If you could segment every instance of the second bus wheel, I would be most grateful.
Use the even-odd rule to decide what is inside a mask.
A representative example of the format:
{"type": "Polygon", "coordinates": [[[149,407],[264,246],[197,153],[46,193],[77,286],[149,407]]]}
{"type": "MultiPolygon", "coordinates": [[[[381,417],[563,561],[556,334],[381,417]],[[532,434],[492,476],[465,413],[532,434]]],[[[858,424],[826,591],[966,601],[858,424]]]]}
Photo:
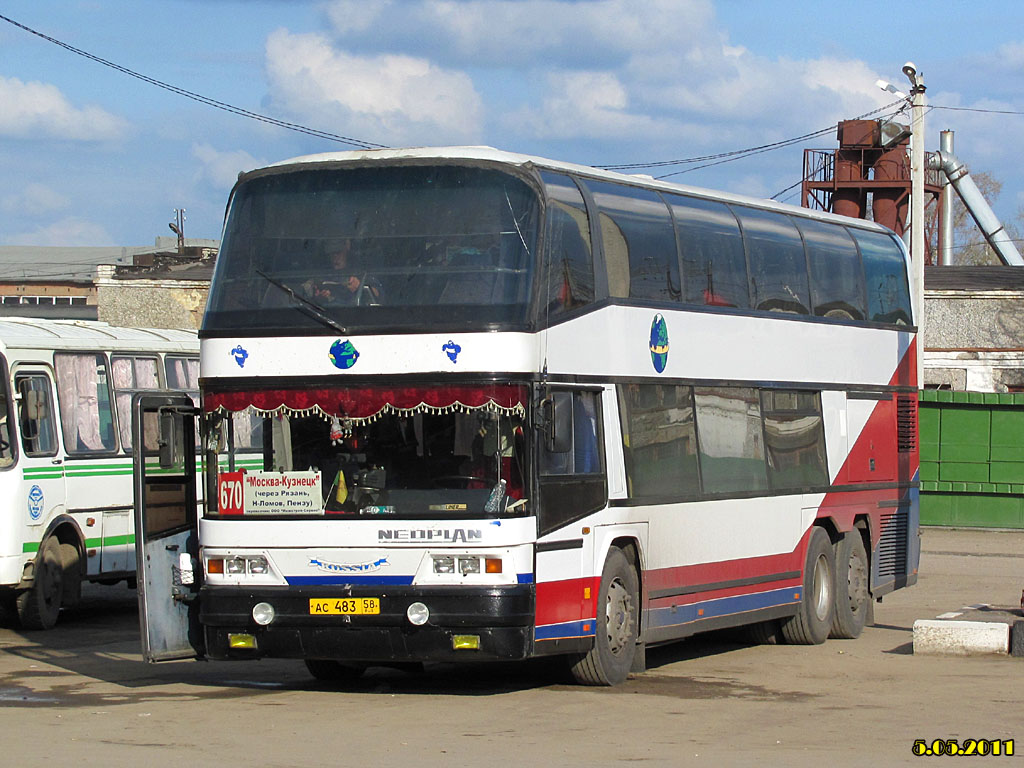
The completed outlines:
{"type": "Polygon", "coordinates": [[[805,560],[802,593],[797,614],[782,623],[781,634],[787,643],[806,645],[823,643],[827,639],[832,626],[834,607],[833,599],[835,563],[832,543],[826,531],[819,527],[813,527],[810,533],[805,560]]]}
{"type": "Polygon", "coordinates": [[[830,638],[853,639],[859,637],[863,629],[868,622],[872,607],[869,591],[869,562],[860,529],[856,528],[844,534],[835,546],[835,609],[831,629],[830,638]]]}
{"type": "Polygon", "coordinates": [[[17,611],[22,626],[27,629],[51,629],[57,622],[63,595],[63,575],[64,567],[60,543],[52,536],[44,540],[36,559],[32,586],[17,595],[17,611]]]}
{"type": "Polygon", "coordinates": [[[615,685],[626,680],[632,667],[637,643],[639,623],[639,591],[636,571],[622,550],[614,547],[609,552],[603,569],[597,607],[595,646],[572,665],[572,674],[577,682],[588,685],[615,685]]]}

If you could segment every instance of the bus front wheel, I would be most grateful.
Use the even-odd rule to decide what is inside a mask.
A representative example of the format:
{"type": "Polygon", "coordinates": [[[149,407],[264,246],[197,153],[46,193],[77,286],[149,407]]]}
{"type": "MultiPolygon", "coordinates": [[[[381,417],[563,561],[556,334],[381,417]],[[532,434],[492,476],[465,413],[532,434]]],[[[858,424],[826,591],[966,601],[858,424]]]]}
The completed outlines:
{"type": "Polygon", "coordinates": [[[23,628],[38,630],[51,629],[56,624],[62,602],[64,565],[60,543],[52,535],[44,541],[36,560],[32,586],[17,595],[17,612],[23,628]]]}
{"type": "Polygon", "coordinates": [[[782,637],[790,644],[807,645],[824,643],[832,627],[834,608],[834,583],[835,563],[833,547],[827,532],[823,528],[813,527],[810,534],[805,561],[802,592],[797,614],[784,622],[781,627],[782,637]]]}
{"type": "Polygon", "coordinates": [[[612,548],[608,555],[602,573],[596,623],[596,633],[594,647],[585,655],[575,660],[572,666],[572,673],[576,681],[582,684],[610,686],[625,681],[632,667],[637,645],[639,621],[639,598],[638,577],[635,569],[621,549],[612,548]]]}

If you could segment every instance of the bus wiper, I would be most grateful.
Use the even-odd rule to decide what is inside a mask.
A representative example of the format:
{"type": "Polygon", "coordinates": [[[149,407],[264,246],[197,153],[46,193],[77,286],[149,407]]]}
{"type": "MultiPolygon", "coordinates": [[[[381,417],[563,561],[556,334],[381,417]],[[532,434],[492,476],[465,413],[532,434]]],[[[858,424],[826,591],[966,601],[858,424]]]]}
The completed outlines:
{"type": "Polygon", "coordinates": [[[347,329],[339,324],[328,315],[324,307],[300,295],[287,285],[268,275],[261,270],[255,269],[255,273],[261,276],[271,284],[283,291],[296,302],[296,307],[299,311],[344,335],[348,334],[347,329]]]}

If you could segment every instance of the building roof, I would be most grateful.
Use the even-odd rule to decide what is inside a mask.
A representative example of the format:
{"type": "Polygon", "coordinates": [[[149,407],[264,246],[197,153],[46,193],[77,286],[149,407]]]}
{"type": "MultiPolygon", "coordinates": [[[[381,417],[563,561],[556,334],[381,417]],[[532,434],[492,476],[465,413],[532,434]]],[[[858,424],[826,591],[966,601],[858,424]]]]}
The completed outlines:
{"type": "Polygon", "coordinates": [[[1010,290],[1017,291],[1024,290],[1024,268],[1016,266],[993,265],[989,266],[925,266],[925,290],[1010,290]]]}

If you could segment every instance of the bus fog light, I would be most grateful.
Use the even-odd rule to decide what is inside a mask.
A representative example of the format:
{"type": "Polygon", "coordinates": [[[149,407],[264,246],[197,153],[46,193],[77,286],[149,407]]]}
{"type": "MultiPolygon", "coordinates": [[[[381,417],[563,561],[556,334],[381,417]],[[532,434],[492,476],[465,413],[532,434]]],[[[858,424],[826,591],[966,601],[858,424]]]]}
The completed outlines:
{"type": "Polygon", "coordinates": [[[257,624],[263,626],[269,625],[274,620],[276,613],[272,605],[266,602],[260,602],[255,605],[252,610],[252,617],[257,624]]]}
{"type": "Polygon", "coordinates": [[[433,555],[433,572],[437,574],[451,574],[455,572],[455,560],[453,556],[449,555],[433,555]]]}
{"type": "Polygon", "coordinates": [[[246,562],[244,558],[240,557],[235,557],[226,561],[226,571],[228,575],[244,575],[246,571],[246,562]]]}
{"type": "Polygon", "coordinates": [[[425,625],[429,618],[429,610],[426,605],[421,602],[414,602],[407,607],[407,617],[411,624],[418,626],[425,625]]]}
{"type": "Polygon", "coordinates": [[[480,574],[480,561],[479,557],[474,556],[472,557],[459,557],[459,567],[460,573],[464,575],[471,574],[480,574]]]}

